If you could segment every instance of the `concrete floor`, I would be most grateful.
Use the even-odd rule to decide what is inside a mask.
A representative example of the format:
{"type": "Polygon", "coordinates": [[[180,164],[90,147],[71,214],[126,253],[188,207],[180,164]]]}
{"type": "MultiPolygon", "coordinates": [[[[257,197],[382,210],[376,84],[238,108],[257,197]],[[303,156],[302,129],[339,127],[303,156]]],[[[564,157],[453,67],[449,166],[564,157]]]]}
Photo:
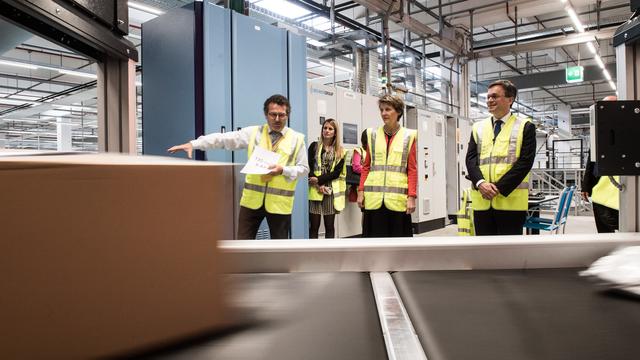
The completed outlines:
{"type": "MultiPolygon", "coordinates": [[[[566,226],[565,233],[569,234],[590,233],[596,234],[597,232],[594,219],[592,216],[575,216],[569,215],[566,226]]],[[[425,237],[434,236],[457,236],[457,225],[451,224],[443,228],[420,234],[416,234],[415,236],[425,237]]],[[[550,214],[542,214],[542,217],[550,217],[550,214]]]]}

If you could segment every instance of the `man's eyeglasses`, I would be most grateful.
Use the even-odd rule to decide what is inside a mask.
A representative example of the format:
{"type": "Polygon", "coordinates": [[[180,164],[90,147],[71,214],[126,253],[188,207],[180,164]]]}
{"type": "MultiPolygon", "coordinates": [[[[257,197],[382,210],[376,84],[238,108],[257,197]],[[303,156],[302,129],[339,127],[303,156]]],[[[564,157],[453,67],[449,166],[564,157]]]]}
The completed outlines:
{"type": "Polygon", "coordinates": [[[268,115],[269,117],[273,119],[277,119],[278,118],[283,119],[288,117],[288,114],[284,113],[273,112],[269,112],[268,115]]]}
{"type": "Polygon", "coordinates": [[[488,95],[487,98],[487,100],[497,101],[495,100],[505,97],[506,99],[506,96],[502,95],[488,95]]]}

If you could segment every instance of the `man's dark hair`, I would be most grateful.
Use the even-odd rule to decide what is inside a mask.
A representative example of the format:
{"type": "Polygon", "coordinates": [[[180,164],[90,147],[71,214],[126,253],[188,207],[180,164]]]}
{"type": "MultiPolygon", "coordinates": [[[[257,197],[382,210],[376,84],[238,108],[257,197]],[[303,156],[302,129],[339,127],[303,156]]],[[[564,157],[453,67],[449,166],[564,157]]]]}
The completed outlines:
{"type": "Polygon", "coordinates": [[[288,99],[284,96],[279,94],[275,94],[266,99],[264,103],[263,109],[265,116],[269,113],[268,112],[269,104],[273,103],[282,106],[286,106],[286,111],[287,115],[289,115],[291,110],[291,107],[288,99]]]}
{"type": "Polygon", "coordinates": [[[517,89],[513,83],[511,81],[507,80],[496,80],[490,84],[488,88],[490,88],[494,86],[501,86],[505,92],[505,96],[508,97],[514,98],[514,102],[517,95],[517,89]]]}

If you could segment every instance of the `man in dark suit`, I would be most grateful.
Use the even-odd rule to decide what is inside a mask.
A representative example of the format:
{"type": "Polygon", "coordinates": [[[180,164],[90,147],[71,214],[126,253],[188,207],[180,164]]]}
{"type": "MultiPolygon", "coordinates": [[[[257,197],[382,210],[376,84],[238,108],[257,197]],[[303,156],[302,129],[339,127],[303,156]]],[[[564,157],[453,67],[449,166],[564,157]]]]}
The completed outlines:
{"type": "Polygon", "coordinates": [[[489,86],[487,97],[487,107],[492,116],[474,124],[466,156],[466,164],[470,179],[473,185],[472,197],[475,231],[477,235],[515,235],[522,234],[528,206],[528,185],[529,173],[533,165],[536,150],[535,125],[527,118],[518,117],[510,111],[517,94],[517,88],[508,80],[497,80],[489,86]]]}
{"type": "MultiPolygon", "coordinates": [[[[619,229],[619,188],[615,185],[619,185],[619,177],[600,176],[597,172],[597,163],[590,161],[587,164],[582,182],[582,186],[581,193],[584,200],[588,202],[590,196],[591,198],[596,225],[598,233],[611,233],[619,229]]],[[[617,101],[617,96],[608,96],[603,99],[605,101],[617,101]]]]}

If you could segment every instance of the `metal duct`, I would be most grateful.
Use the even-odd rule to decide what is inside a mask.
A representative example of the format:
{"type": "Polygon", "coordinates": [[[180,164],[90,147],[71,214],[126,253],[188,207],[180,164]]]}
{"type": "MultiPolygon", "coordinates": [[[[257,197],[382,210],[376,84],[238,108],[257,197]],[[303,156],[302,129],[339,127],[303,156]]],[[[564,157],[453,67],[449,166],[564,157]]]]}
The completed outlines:
{"type": "Polygon", "coordinates": [[[369,94],[376,96],[380,93],[380,81],[378,75],[379,55],[377,50],[373,49],[368,51],[369,64],[368,68],[369,76],[369,94]]]}
{"type": "Polygon", "coordinates": [[[354,52],[355,62],[355,90],[360,93],[366,94],[367,88],[367,67],[368,63],[366,54],[364,49],[360,48],[356,48],[354,52]]]}
{"type": "Polygon", "coordinates": [[[415,98],[415,103],[422,104],[426,103],[424,96],[425,92],[423,81],[423,76],[420,62],[416,61],[415,67],[411,68],[412,73],[414,78],[414,92],[419,95],[422,95],[415,98]]]}

